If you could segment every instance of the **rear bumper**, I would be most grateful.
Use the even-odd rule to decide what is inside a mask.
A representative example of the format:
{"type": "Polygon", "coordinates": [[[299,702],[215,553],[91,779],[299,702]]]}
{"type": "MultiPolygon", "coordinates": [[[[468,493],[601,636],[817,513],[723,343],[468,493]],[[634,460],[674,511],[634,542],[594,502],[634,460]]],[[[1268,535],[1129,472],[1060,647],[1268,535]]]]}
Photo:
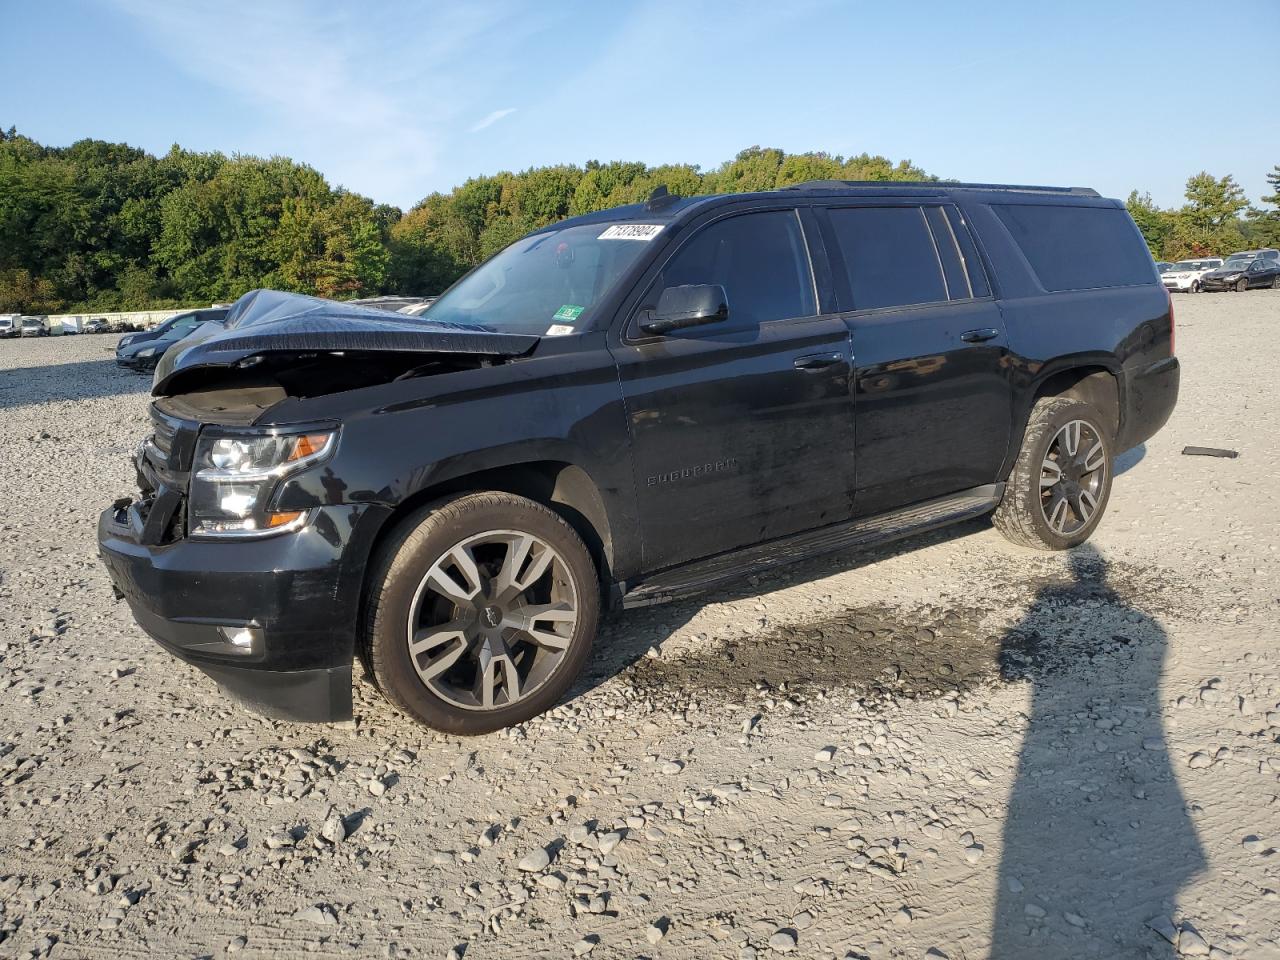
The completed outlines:
{"type": "Polygon", "coordinates": [[[1177,402],[1180,380],[1180,365],[1177,357],[1169,357],[1131,374],[1128,380],[1126,392],[1125,415],[1117,452],[1129,449],[1147,440],[1162,428],[1171,415],[1177,402]]]}
{"type": "Polygon", "coordinates": [[[136,525],[130,525],[126,510],[107,509],[100,517],[98,528],[99,551],[118,596],[126,600],[138,625],[170,653],[200,668],[232,696],[266,715],[310,723],[350,719],[353,651],[365,560],[383,511],[363,505],[317,507],[312,522],[300,531],[260,540],[216,542],[182,540],[162,545],[141,544],[136,525]],[[228,639],[239,628],[248,628],[253,642],[241,648],[228,639]]]}

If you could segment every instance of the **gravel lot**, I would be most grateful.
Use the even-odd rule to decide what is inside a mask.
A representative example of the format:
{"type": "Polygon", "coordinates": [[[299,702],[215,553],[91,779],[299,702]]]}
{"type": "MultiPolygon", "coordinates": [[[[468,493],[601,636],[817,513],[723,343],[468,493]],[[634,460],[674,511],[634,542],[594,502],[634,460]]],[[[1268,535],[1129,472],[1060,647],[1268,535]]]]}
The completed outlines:
{"type": "Polygon", "coordinates": [[[463,957],[889,958],[1280,957],[1280,377],[1280,292],[1177,297],[1183,399],[1169,427],[1123,459],[1107,517],[1092,544],[1068,557],[1018,550],[980,521],[881,551],[830,558],[694,601],[627,614],[607,623],[589,676],[552,715],[505,733],[465,741],[416,728],[360,683],[354,725],[310,726],[267,721],[230,704],[204,676],[158,650],[113,600],[93,542],[97,511],[133,485],[127,456],[145,429],[146,380],[115,368],[102,335],[0,342],[0,479],[11,503],[0,525],[0,957],[463,957]],[[1181,456],[1185,444],[1237,448],[1239,460],[1181,456]]]}

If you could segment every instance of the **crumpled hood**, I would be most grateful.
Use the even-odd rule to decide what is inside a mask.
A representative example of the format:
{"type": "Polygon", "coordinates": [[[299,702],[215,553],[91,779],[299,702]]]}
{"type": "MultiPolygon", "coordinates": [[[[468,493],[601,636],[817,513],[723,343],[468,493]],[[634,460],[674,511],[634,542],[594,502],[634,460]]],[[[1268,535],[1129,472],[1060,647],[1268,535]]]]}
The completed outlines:
{"type": "Polygon", "coordinates": [[[490,332],[455,324],[413,318],[390,312],[274,290],[254,290],[240,298],[232,308],[223,325],[206,324],[170,349],[157,367],[152,394],[165,396],[174,382],[192,370],[235,366],[254,357],[287,354],[396,352],[482,355],[511,358],[529,353],[541,339],[533,335],[490,332]]]}

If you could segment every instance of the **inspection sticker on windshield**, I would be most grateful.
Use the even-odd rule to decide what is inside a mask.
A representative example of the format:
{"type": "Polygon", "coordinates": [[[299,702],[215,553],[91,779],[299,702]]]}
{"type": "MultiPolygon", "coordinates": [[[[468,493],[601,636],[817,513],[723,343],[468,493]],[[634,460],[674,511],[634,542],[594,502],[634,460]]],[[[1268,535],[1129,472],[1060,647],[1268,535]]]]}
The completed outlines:
{"type": "Polygon", "coordinates": [[[553,316],[553,320],[565,323],[571,323],[577,320],[579,316],[583,313],[585,308],[577,305],[565,304],[558,309],[553,316]]]}
{"type": "Polygon", "coordinates": [[[598,240],[634,240],[649,241],[658,235],[662,228],[660,224],[616,224],[609,227],[599,235],[598,240]]]}

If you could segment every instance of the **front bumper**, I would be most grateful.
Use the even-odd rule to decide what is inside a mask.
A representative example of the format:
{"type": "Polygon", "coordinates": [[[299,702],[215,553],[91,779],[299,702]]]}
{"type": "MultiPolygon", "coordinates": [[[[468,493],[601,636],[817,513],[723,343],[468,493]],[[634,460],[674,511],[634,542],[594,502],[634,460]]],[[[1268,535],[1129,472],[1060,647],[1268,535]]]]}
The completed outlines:
{"type": "Polygon", "coordinates": [[[365,505],[315,507],[311,524],[296,532],[257,540],[207,541],[184,539],[161,545],[146,544],[137,504],[104,510],[98,525],[99,551],[118,595],[127,602],[138,625],[169,652],[203,670],[230,695],[266,715],[303,722],[350,720],[353,651],[365,562],[385,510],[365,505]],[[225,634],[247,626],[257,632],[251,647],[236,647],[225,634]]]}
{"type": "Polygon", "coordinates": [[[1237,284],[1240,278],[1238,278],[1228,281],[1221,279],[1213,279],[1205,278],[1201,284],[1202,290],[1208,292],[1214,292],[1231,290],[1235,290],[1237,284]]]}

